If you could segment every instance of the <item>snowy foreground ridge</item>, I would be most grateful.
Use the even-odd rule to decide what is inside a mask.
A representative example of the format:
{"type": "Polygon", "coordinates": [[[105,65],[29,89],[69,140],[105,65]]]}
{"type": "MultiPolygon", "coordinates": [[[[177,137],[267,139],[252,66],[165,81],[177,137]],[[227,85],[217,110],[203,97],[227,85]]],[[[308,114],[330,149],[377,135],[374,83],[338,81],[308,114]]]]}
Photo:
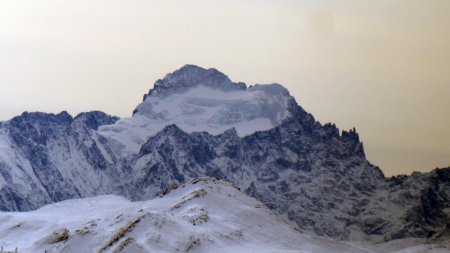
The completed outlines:
{"type": "MultiPolygon", "coordinates": [[[[131,202],[123,198],[110,195],[84,199],[66,201],[46,206],[36,211],[20,213],[0,213],[0,244],[6,250],[18,248],[19,253],[53,252],[64,253],[116,252],[141,253],[160,252],[219,252],[292,253],[353,252],[357,253],[372,252],[386,252],[373,246],[365,246],[341,242],[318,237],[305,235],[294,229],[278,216],[260,202],[253,199],[240,192],[233,184],[211,178],[198,178],[190,181],[153,200],[140,202],[131,202]]],[[[435,252],[445,252],[443,248],[427,245],[400,252],[420,252],[426,248],[435,252]]]]}
{"type": "Polygon", "coordinates": [[[296,231],[261,203],[245,195],[228,183],[207,178],[190,181],[160,198],[143,202],[130,202],[125,199],[111,195],[77,200],[70,200],[47,206],[33,212],[0,214],[0,244],[7,249],[19,248],[20,252],[87,252],[128,252],[132,253],[147,252],[290,252],[351,252],[370,252],[351,245],[303,235],[296,231]]]}

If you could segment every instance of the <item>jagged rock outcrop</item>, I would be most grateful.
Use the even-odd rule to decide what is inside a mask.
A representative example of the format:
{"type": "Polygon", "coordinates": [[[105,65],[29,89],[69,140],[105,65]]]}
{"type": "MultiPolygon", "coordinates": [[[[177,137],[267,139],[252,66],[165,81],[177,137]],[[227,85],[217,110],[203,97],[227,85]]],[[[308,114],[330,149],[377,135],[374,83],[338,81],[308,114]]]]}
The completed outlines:
{"type": "Polygon", "coordinates": [[[84,197],[111,192],[107,168],[113,167],[114,162],[107,145],[102,145],[107,142],[103,137],[98,135],[95,131],[101,124],[113,124],[117,119],[100,112],[82,113],[74,119],[66,111],[59,114],[31,113],[26,112],[19,116],[14,118],[7,122],[3,122],[0,126],[0,142],[4,143],[0,160],[0,174],[3,181],[0,185],[0,210],[31,210],[46,204],[67,199],[84,197]]]}
{"type": "Polygon", "coordinates": [[[130,119],[119,119],[100,112],[83,113],[74,118],[64,112],[59,114],[27,113],[0,124],[0,210],[31,210],[48,203],[74,198],[87,197],[104,194],[118,194],[134,200],[151,199],[168,186],[201,176],[212,176],[232,181],[249,195],[258,199],[303,230],[340,239],[380,241],[408,237],[431,237],[441,234],[449,222],[450,184],[450,168],[387,179],[381,170],[367,161],[363,146],[355,129],[341,132],[334,124],[321,124],[298,105],[285,88],[277,84],[248,87],[242,83],[234,83],[220,71],[188,65],[158,81],[130,119]]]}

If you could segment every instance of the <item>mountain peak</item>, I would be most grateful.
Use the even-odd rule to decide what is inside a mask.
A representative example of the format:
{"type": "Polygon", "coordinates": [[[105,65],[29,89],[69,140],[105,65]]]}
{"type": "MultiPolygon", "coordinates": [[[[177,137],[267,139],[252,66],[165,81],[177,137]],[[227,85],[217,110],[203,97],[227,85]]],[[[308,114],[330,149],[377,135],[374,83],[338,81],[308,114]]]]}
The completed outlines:
{"type": "Polygon", "coordinates": [[[164,97],[168,95],[183,92],[190,88],[200,85],[224,91],[241,90],[245,90],[247,86],[243,83],[233,83],[226,75],[214,68],[207,69],[194,65],[188,64],[173,72],[168,74],[162,79],[156,81],[152,90],[147,95],[157,94],[160,97],[164,97]]]}
{"type": "Polygon", "coordinates": [[[136,107],[132,118],[119,120],[116,125],[99,127],[100,134],[120,142],[118,153],[124,154],[137,153],[142,145],[152,136],[156,134],[168,125],[176,125],[186,133],[199,132],[207,132],[213,135],[218,135],[233,127],[240,137],[246,136],[258,131],[264,131],[279,125],[287,118],[291,116],[290,106],[294,101],[287,89],[278,84],[256,85],[247,88],[245,83],[231,81],[226,75],[215,69],[207,69],[193,65],[187,65],[167,75],[162,79],[156,81],[153,89],[144,97],[144,101],[136,107]],[[129,134],[133,135],[133,141],[129,142],[129,134]],[[132,129],[133,133],[128,132],[132,129]]]}

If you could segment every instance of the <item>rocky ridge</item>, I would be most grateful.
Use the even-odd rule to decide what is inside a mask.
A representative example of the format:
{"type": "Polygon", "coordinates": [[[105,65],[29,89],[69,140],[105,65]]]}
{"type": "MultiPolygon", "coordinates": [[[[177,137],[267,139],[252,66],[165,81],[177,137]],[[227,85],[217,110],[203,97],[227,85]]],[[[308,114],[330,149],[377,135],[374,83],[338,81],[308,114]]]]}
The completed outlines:
{"type": "MultiPolygon", "coordinates": [[[[241,83],[233,83],[224,75],[216,70],[188,65],[158,81],[135,111],[131,119],[119,119],[100,112],[83,113],[74,118],[65,112],[58,114],[26,113],[0,124],[0,210],[33,210],[46,204],[74,198],[82,198],[105,194],[117,194],[133,200],[145,200],[155,197],[163,189],[174,183],[179,183],[201,176],[212,176],[232,181],[249,195],[258,199],[304,231],[340,239],[382,241],[408,237],[432,238],[449,226],[450,202],[450,169],[438,169],[431,172],[385,179],[381,170],[367,161],[362,144],[355,130],[341,132],[334,124],[322,124],[300,107],[284,88],[278,84],[247,87],[241,83]],[[214,97],[201,96],[203,103],[192,105],[192,96],[187,100],[192,107],[191,114],[183,114],[183,122],[177,121],[180,114],[168,113],[166,109],[156,110],[167,98],[182,97],[198,87],[213,91],[214,97]],[[258,106],[235,106],[219,98],[217,94],[234,98],[239,97],[238,103],[258,106]],[[201,128],[189,119],[202,119],[211,128],[201,128]],[[264,122],[264,129],[251,129],[248,122],[264,122]],[[277,108],[269,115],[253,109],[261,107],[277,108]],[[158,122],[158,128],[152,128],[154,122],[158,122]],[[127,145],[133,148],[123,152],[127,145]]],[[[182,108],[186,100],[179,100],[182,108]]]]}

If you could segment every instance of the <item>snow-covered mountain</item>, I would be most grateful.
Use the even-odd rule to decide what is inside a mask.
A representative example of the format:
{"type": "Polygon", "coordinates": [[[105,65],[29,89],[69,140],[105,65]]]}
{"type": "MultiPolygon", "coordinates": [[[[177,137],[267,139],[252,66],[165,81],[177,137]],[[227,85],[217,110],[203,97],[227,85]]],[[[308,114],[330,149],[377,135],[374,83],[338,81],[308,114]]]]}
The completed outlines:
{"type": "Polygon", "coordinates": [[[233,83],[228,77],[214,69],[207,70],[191,65],[187,65],[181,69],[156,82],[153,89],[144,97],[144,101],[136,108],[132,118],[119,120],[116,124],[101,126],[99,133],[109,138],[112,147],[116,148],[117,153],[125,156],[138,153],[140,148],[145,144],[150,137],[155,135],[165,127],[169,125],[176,125],[184,131],[190,133],[203,131],[215,135],[220,134],[229,129],[235,128],[240,137],[246,136],[259,131],[268,130],[281,124],[290,114],[288,107],[293,99],[285,88],[278,84],[264,85],[257,85],[248,88],[242,83],[233,83]]]}
{"type": "Polygon", "coordinates": [[[234,252],[313,253],[344,252],[348,253],[403,252],[448,252],[450,248],[444,244],[425,244],[420,241],[400,240],[382,244],[355,243],[341,242],[316,236],[306,235],[291,226],[262,203],[244,194],[232,183],[206,177],[194,179],[182,185],[174,185],[162,193],[158,198],[140,202],[131,202],[121,197],[106,195],[89,198],[65,201],[49,205],[35,211],[27,212],[8,212],[0,213],[0,244],[4,250],[12,251],[17,248],[18,252],[77,253],[112,252],[116,253],[185,252],[234,252]]]}
{"type": "Polygon", "coordinates": [[[29,113],[25,112],[20,117],[16,117],[7,122],[0,123],[0,206],[1,210],[31,210],[46,204],[72,198],[85,197],[108,193],[112,192],[111,172],[106,170],[111,168],[114,163],[114,157],[108,146],[101,143],[106,143],[105,138],[95,132],[98,126],[104,124],[112,124],[118,119],[99,112],[94,112],[78,115],[75,119],[65,112],[56,115],[40,113],[29,113]]]}
{"type": "Polygon", "coordinates": [[[0,210],[33,210],[46,204],[68,199],[89,197],[106,194],[116,194],[132,200],[148,200],[173,183],[179,183],[201,176],[213,176],[232,181],[249,195],[261,201],[296,226],[310,233],[348,240],[362,240],[381,241],[410,237],[430,238],[442,234],[450,225],[450,169],[438,169],[428,173],[415,173],[411,176],[386,179],[381,170],[367,161],[362,144],[355,130],[340,132],[334,124],[322,124],[300,107],[286,89],[279,84],[247,86],[242,83],[233,83],[228,77],[216,70],[187,65],[155,83],[155,87],[148,93],[131,118],[119,119],[100,112],[83,113],[73,118],[65,112],[59,114],[27,113],[0,124],[0,210]]]}
{"type": "Polygon", "coordinates": [[[277,252],[312,252],[316,253],[327,252],[373,252],[360,246],[302,234],[294,229],[260,202],[245,195],[229,183],[210,178],[201,178],[190,181],[156,199],[140,202],[131,202],[123,198],[110,195],[84,199],[63,201],[31,212],[0,213],[0,244],[7,250],[14,250],[17,246],[20,253],[51,252],[65,253],[124,252],[134,253],[167,252],[277,252]]]}

